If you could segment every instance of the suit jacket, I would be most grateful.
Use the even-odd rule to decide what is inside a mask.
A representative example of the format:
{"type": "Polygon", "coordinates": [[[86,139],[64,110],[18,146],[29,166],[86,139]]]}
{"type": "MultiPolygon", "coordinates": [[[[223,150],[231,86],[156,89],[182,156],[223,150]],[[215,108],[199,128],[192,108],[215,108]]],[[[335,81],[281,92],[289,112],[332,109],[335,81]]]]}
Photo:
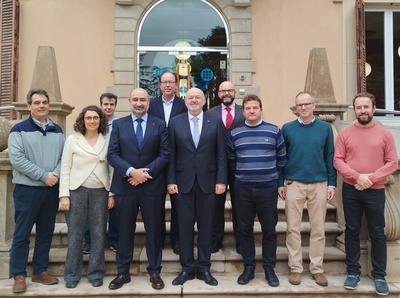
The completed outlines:
{"type": "Polygon", "coordinates": [[[202,191],[209,194],[215,192],[215,184],[227,184],[227,153],[224,144],[224,128],[222,123],[208,113],[204,113],[203,124],[197,149],[194,144],[190,128],[188,113],[184,113],[172,118],[169,123],[169,132],[171,143],[171,158],[168,167],[168,171],[167,184],[177,184],[180,193],[187,193],[192,189],[196,177],[202,191]]]}
{"type": "Polygon", "coordinates": [[[112,192],[118,195],[125,195],[134,194],[136,187],[143,187],[145,194],[153,195],[164,194],[166,189],[164,169],[168,163],[170,154],[170,148],[168,134],[165,121],[149,115],[142,143],[142,149],[138,145],[133,126],[132,115],[127,116],[113,121],[113,128],[110,139],[108,154],[108,159],[110,164],[114,169],[114,173],[111,185],[112,192]],[[130,167],[139,168],[149,168],[148,174],[153,177],[144,183],[135,187],[129,184],[127,180],[126,172],[130,167]]]}
{"type": "Polygon", "coordinates": [[[93,171],[108,191],[110,188],[110,182],[112,174],[112,169],[109,165],[106,159],[109,140],[109,136],[100,134],[95,147],[92,147],[81,133],[75,132],[67,137],[64,147],[61,164],[60,183],[60,190],[59,197],[70,196],[69,191],[77,189],[89,176],[93,171]]]}
{"type": "MultiPolygon", "coordinates": [[[[165,121],[166,121],[164,113],[163,105],[162,96],[161,96],[151,99],[149,107],[148,114],[164,120],[165,121]]],[[[175,116],[179,115],[179,114],[187,112],[187,108],[182,98],[175,96],[171,111],[170,118],[171,119],[175,116]]]]}
{"type": "MultiPolygon", "coordinates": [[[[228,139],[230,138],[230,131],[237,127],[245,122],[245,118],[244,118],[242,106],[239,105],[235,103],[235,116],[233,120],[232,124],[229,129],[225,128],[227,140],[228,139]]],[[[222,121],[222,108],[226,106],[222,104],[219,105],[212,108],[207,112],[213,116],[222,121]]]]}

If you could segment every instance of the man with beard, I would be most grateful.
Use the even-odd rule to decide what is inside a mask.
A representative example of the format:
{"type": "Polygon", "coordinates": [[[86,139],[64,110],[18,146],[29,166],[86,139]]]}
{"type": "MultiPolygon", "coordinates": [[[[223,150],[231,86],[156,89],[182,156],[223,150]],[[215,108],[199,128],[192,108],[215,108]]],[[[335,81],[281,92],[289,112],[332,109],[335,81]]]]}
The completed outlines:
{"type": "Polygon", "coordinates": [[[398,159],[394,139],[390,131],[373,121],[373,116],[376,109],[376,103],[374,95],[367,93],[359,93],[354,98],[353,105],[357,122],[341,130],[336,141],[334,160],[334,167],[343,175],[343,184],[342,193],[344,214],[346,223],[345,234],[345,244],[347,275],[344,285],[345,289],[354,290],[360,282],[361,266],[359,262],[360,254],[360,241],[359,236],[363,213],[365,212],[372,249],[371,254],[372,271],[371,273],[375,283],[376,293],[380,295],[388,295],[389,289],[386,282],[387,248],[386,237],[384,232],[385,224],[384,210],[385,206],[385,185],[387,177],[398,169],[398,159]]]}
{"type": "MultiPolygon", "coordinates": [[[[243,115],[242,107],[234,102],[236,93],[234,84],[229,81],[225,81],[220,84],[218,94],[221,101],[221,104],[209,110],[209,113],[223,122],[225,129],[225,143],[228,151],[228,143],[230,132],[235,128],[244,123],[245,119],[243,115]]],[[[214,217],[214,221],[212,239],[212,253],[216,253],[221,249],[224,235],[225,221],[225,210],[226,192],[217,196],[217,203],[214,217]]],[[[228,182],[232,208],[232,219],[234,235],[236,243],[236,250],[240,255],[240,250],[237,219],[236,216],[236,209],[234,195],[234,184],[235,178],[234,171],[229,165],[228,170],[228,182]]]]}
{"type": "Polygon", "coordinates": [[[117,269],[117,276],[109,285],[109,289],[117,289],[131,281],[129,270],[133,255],[136,219],[140,207],[146,232],[146,250],[148,262],[147,270],[150,276],[150,281],[153,288],[159,290],[164,287],[164,283],[160,276],[162,255],[162,248],[161,225],[166,184],[165,173],[165,168],[169,161],[170,149],[168,134],[165,121],[147,114],[150,100],[147,91],[139,87],[131,92],[129,101],[132,114],[114,121],[109,145],[108,156],[109,164],[114,168],[114,172],[111,185],[111,190],[116,196],[116,207],[120,219],[118,248],[116,253],[117,269]]]}

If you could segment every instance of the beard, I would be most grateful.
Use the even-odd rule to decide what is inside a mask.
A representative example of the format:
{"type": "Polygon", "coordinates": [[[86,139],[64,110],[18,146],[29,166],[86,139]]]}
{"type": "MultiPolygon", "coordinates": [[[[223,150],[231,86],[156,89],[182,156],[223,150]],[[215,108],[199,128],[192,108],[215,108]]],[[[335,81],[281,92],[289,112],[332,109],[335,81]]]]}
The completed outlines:
{"type": "Polygon", "coordinates": [[[236,97],[232,97],[228,98],[223,98],[221,99],[222,105],[223,103],[226,107],[227,106],[231,105],[235,98],[236,97]]]}
{"type": "Polygon", "coordinates": [[[362,119],[361,116],[357,117],[357,122],[358,120],[359,124],[363,125],[367,125],[368,124],[372,121],[373,117],[369,115],[361,115],[363,116],[367,116],[367,118],[362,119]]]}

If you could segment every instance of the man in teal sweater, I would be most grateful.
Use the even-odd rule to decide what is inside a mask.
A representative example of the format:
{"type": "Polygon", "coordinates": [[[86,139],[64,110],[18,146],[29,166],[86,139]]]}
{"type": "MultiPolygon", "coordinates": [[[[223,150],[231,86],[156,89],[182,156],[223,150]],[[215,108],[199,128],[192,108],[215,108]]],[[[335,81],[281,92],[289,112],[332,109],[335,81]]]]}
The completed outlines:
{"type": "Polygon", "coordinates": [[[337,174],[333,166],[334,142],[332,128],[328,123],[315,118],[313,112],[315,108],[315,101],[308,92],[301,92],[294,98],[299,118],[286,124],[282,128],[287,151],[287,162],[278,182],[278,194],[285,202],[285,208],[287,224],[287,231],[286,244],[288,252],[288,263],[291,270],[289,282],[294,285],[299,285],[301,281],[301,275],[303,268],[301,237],[300,231],[301,227],[303,208],[306,201],[311,227],[309,256],[310,260],[309,269],[317,284],[321,286],[328,286],[328,281],[324,275],[323,262],[325,243],[325,231],[324,227],[327,201],[331,200],[335,195],[335,191],[337,174]]]}

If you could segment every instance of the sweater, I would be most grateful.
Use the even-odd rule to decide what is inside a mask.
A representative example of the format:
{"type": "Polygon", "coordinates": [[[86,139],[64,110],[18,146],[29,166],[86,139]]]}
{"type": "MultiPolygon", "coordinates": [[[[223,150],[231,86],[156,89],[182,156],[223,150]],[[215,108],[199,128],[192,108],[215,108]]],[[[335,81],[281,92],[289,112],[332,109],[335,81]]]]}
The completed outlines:
{"type": "Polygon", "coordinates": [[[342,174],[344,182],[354,185],[361,174],[365,174],[372,173],[369,178],[373,184],[370,189],[382,189],[385,185],[387,177],[398,169],[398,159],[394,139],[390,131],[384,127],[376,123],[369,127],[360,127],[354,124],[345,128],[339,133],[335,147],[334,164],[335,168],[342,174]]]}
{"type": "Polygon", "coordinates": [[[245,123],[236,128],[231,131],[228,155],[231,164],[235,172],[235,187],[257,188],[264,187],[276,187],[279,174],[282,170],[286,161],[286,150],[281,131],[278,127],[272,124],[263,121],[255,126],[250,126],[245,123]]]}
{"type": "Polygon", "coordinates": [[[48,124],[44,129],[36,124],[33,120],[31,116],[27,119],[13,126],[8,139],[8,148],[10,160],[13,168],[13,183],[31,186],[46,186],[45,181],[47,180],[49,172],[53,172],[59,175],[60,171],[61,157],[64,144],[64,136],[61,127],[48,119],[48,124]]]}
{"type": "Polygon", "coordinates": [[[306,125],[301,123],[297,119],[282,126],[282,132],[285,142],[287,150],[287,162],[281,176],[279,178],[279,186],[283,186],[285,180],[293,180],[308,184],[326,181],[329,186],[337,186],[337,173],[333,166],[334,144],[333,134],[331,126],[326,122],[316,119],[311,123],[306,125]]]}

